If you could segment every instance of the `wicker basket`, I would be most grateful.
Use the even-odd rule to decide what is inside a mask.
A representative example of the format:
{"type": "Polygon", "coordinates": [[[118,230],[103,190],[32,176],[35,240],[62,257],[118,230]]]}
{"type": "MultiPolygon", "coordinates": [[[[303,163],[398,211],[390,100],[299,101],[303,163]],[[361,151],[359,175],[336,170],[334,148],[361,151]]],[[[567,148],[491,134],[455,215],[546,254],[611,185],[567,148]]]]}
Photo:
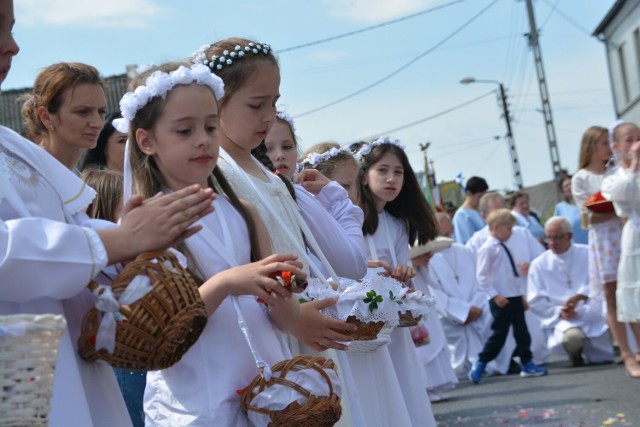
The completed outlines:
{"type": "Polygon", "coordinates": [[[405,312],[398,312],[399,318],[399,322],[398,327],[412,327],[417,325],[422,318],[422,314],[416,317],[409,311],[405,312]]]}
{"type": "Polygon", "coordinates": [[[306,355],[302,355],[282,361],[276,364],[271,368],[273,375],[268,382],[261,375],[257,375],[241,395],[241,408],[247,412],[252,411],[268,415],[271,421],[268,426],[275,427],[281,426],[316,427],[333,426],[341,417],[341,409],[340,398],[335,393],[330,379],[323,369],[336,369],[333,361],[325,358],[306,355]],[[251,402],[257,394],[275,384],[281,384],[292,388],[306,396],[307,400],[303,405],[293,402],[284,409],[279,411],[272,411],[251,406],[251,402]],[[300,385],[285,378],[289,371],[298,371],[303,369],[313,369],[322,375],[330,388],[330,396],[316,397],[300,385]]]}
{"type": "Polygon", "coordinates": [[[353,331],[354,332],[342,330],[338,331],[345,335],[349,336],[354,340],[360,340],[364,341],[373,340],[377,337],[379,332],[381,331],[385,324],[386,323],[382,321],[376,322],[364,322],[355,317],[352,315],[347,317],[345,321],[347,323],[357,326],[357,330],[353,331]]]}
{"type": "Polygon", "coordinates": [[[67,327],[63,315],[43,314],[39,315],[22,314],[14,315],[0,316],[0,426],[48,426],[48,416],[53,385],[54,369],[60,337],[67,327]]]}
{"type": "Polygon", "coordinates": [[[140,255],[132,262],[127,265],[112,285],[112,291],[115,296],[120,296],[130,282],[137,275],[147,275],[152,283],[152,290],[142,298],[129,306],[121,306],[120,311],[126,317],[126,321],[118,321],[116,325],[116,341],[114,354],[96,350],[95,343],[101,316],[99,311],[93,307],[85,316],[82,327],[82,333],[78,341],[78,349],[82,358],[90,361],[101,359],[118,368],[133,370],[156,370],[168,368],[177,362],[196,341],[204,328],[208,317],[196,284],[188,272],[182,268],[174,256],[168,252],[159,253],[149,252],[140,255]]]}

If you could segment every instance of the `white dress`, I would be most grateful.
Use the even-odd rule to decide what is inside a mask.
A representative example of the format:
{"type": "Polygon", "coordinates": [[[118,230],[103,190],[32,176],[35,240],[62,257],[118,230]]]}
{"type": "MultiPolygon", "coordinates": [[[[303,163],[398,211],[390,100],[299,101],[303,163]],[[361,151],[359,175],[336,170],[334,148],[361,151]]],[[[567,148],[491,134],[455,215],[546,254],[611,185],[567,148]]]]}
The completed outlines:
{"type": "MultiPolygon", "coordinates": [[[[144,403],[146,426],[204,426],[208,425],[251,426],[246,414],[240,407],[240,397],[236,391],[245,388],[258,373],[255,360],[240,329],[231,298],[227,297],[209,318],[206,326],[200,337],[178,363],[165,370],[148,372],[144,403]]],[[[198,222],[205,228],[187,240],[187,247],[197,261],[199,269],[205,277],[210,277],[223,270],[250,262],[250,249],[248,232],[244,220],[225,197],[219,196],[214,203],[215,211],[198,222]],[[223,226],[231,238],[224,239],[223,226]],[[226,251],[227,255],[221,255],[221,251],[226,251]]],[[[252,343],[267,363],[271,366],[291,356],[283,335],[273,324],[266,309],[251,295],[238,296],[242,312],[252,336],[252,343]]]]}
{"type": "Polygon", "coordinates": [[[621,243],[621,257],[618,269],[617,300],[617,312],[618,320],[622,322],[640,322],[640,192],[640,174],[632,172],[626,169],[619,168],[616,173],[606,178],[603,183],[602,190],[604,196],[613,201],[617,214],[622,217],[628,217],[622,232],[621,243]]]}
{"type": "MultiPolygon", "coordinates": [[[[409,328],[395,328],[391,334],[391,342],[388,347],[398,380],[402,388],[403,395],[413,426],[432,426],[436,425],[426,391],[428,384],[423,364],[419,362],[409,328]]],[[[382,260],[395,268],[397,264],[403,264],[410,265],[407,230],[402,222],[384,210],[379,216],[378,228],[374,234],[365,236],[369,260],[382,260]]]]}
{"type": "MultiPolygon", "coordinates": [[[[604,222],[596,224],[589,224],[589,269],[590,281],[592,289],[590,295],[601,298],[602,289],[604,284],[617,281],[618,266],[620,258],[620,244],[622,225],[621,219],[616,217],[604,222]]],[[[585,169],[580,169],[572,178],[571,184],[573,196],[576,204],[584,215],[588,215],[588,210],[583,205],[589,197],[601,190],[602,182],[605,176],[610,175],[610,171],[602,175],[595,174],[585,169]]]]}
{"type": "Polygon", "coordinates": [[[63,335],[59,346],[54,377],[53,395],[49,417],[49,426],[130,426],[131,422],[112,370],[108,365],[80,360],[76,350],[76,345],[84,315],[91,307],[95,299],[85,286],[107,264],[107,254],[98,235],[90,227],[104,227],[106,222],[90,220],[83,211],[96,194],[62,164],[39,147],[6,128],[0,126],[0,285],[0,315],[27,313],[45,313],[64,314],[69,330],[63,335]]]}
{"type": "MultiPolygon", "coordinates": [[[[458,380],[455,372],[451,364],[451,355],[441,320],[435,310],[420,320],[420,325],[424,327],[429,333],[430,340],[428,344],[415,348],[417,354],[425,369],[427,384],[427,390],[431,399],[441,399],[449,391],[454,388],[458,380]]],[[[413,283],[416,290],[422,291],[425,295],[432,295],[428,285],[428,268],[422,267],[415,267],[417,274],[413,279],[413,283]]]]}
{"type": "MultiPolygon", "coordinates": [[[[232,159],[225,159],[223,153],[218,162],[218,166],[222,171],[237,195],[253,204],[257,209],[266,227],[271,239],[271,245],[274,253],[296,253],[300,255],[300,259],[304,259],[299,248],[305,247],[299,222],[295,213],[298,208],[282,180],[273,174],[267,173],[266,177],[269,181],[263,181],[241,171],[232,159]],[[285,228],[293,233],[295,241],[290,238],[291,234],[286,232],[285,228]]],[[[288,342],[293,355],[307,354],[318,355],[334,360],[337,364],[343,392],[341,399],[343,411],[338,426],[344,426],[351,425],[352,419],[357,420],[361,418],[362,411],[356,396],[349,396],[355,391],[348,367],[343,369],[342,365],[347,362],[342,351],[339,356],[336,351],[330,349],[323,352],[317,352],[297,340],[294,336],[288,335],[288,342]]],[[[321,248],[322,252],[331,260],[331,248],[321,248]]],[[[330,216],[321,208],[320,212],[324,212],[322,219],[330,216]]],[[[304,268],[309,272],[309,265],[304,268]]]]}
{"type": "Polygon", "coordinates": [[[588,296],[590,289],[588,275],[588,249],[586,245],[578,244],[572,244],[567,251],[558,255],[549,249],[533,261],[530,267],[528,278],[528,298],[531,312],[539,318],[543,332],[547,339],[548,348],[552,352],[564,354],[562,342],[564,332],[572,328],[580,328],[587,338],[583,352],[589,362],[599,363],[613,360],[613,350],[607,324],[602,312],[601,301],[590,299],[585,302],[580,302],[576,308],[577,317],[573,319],[561,319],[560,311],[566,300],[573,295],[580,294],[588,296]]]}
{"type": "MultiPolygon", "coordinates": [[[[491,333],[490,327],[493,320],[488,303],[488,296],[480,290],[476,277],[475,258],[475,252],[471,249],[458,243],[454,243],[451,247],[434,255],[429,263],[427,282],[438,303],[438,309],[442,325],[451,355],[451,364],[458,378],[466,378],[471,366],[477,359],[491,333]],[[483,309],[482,315],[474,321],[465,325],[471,305],[483,309]]],[[[496,359],[488,364],[486,370],[487,375],[498,374],[506,374],[509,368],[511,356],[515,348],[515,340],[510,333],[503,348],[496,359]]]]}

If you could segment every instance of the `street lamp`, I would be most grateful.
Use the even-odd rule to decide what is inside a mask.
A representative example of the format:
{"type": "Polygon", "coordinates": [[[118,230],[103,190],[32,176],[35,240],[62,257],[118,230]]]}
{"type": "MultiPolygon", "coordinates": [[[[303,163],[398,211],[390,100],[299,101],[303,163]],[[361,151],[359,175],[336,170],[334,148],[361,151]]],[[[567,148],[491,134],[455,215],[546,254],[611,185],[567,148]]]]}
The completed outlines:
{"type": "Polygon", "coordinates": [[[509,111],[504,87],[502,83],[496,80],[486,80],[476,79],[473,77],[466,77],[460,80],[460,84],[484,83],[495,84],[499,87],[499,93],[503,110],[503,115],[505,119],[507,130],[506,138],[509,148],[510,157],[511,157],[515,184],[519,189],[523,189],[523,183],[515,142],[513,136],[509,111]]]}

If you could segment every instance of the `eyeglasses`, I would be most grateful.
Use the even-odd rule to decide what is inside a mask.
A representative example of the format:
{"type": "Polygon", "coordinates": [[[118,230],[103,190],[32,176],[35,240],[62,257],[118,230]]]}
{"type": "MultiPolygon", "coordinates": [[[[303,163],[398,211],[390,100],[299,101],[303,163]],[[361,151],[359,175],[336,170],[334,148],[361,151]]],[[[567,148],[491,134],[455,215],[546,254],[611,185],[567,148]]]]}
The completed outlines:
{"type": "Polygon", "coordinates": [[[550,236],[545,236],[545,240],[550,241],[552,240],[555,241],[562,239],[570,235],[570,233],[564,233],[562,234],[550,236]]]}

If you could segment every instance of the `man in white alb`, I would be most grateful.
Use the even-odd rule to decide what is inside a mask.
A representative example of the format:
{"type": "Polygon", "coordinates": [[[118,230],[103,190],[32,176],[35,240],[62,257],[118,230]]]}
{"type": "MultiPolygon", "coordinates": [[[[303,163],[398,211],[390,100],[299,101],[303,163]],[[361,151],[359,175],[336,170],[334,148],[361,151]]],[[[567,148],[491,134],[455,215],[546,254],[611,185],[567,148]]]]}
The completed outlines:
{"type": "Polygon", "coordinates": [[[568,356],[572,366],[584,366],[583,354],[588,363],[601,363],[613,361],[614,357],[610,334],[602,312],[601,302],[589,299],[588,258],[588,250],[586,245],[572,243],[572,226],[565,218],[556,216],[549,219],[545,225],[545,236],[549,249],[531,263],[528,279],[528,298],[531,312],[540,319],[549,349],[555,352],[564,350],[568,356]]]}
{"type": "MultiPolygon", "coordinates": [[[[490,326],[493,320],[488,305],[489,297],[479,289],[476,277],[476,265],[475,252],[459,243],[454,243],[451,247],[433,255],[430,261],[427,281],[432,292],[438,303],[438,309],[451,356],[451,363],[459,379],[465,377],[491,333],[490,326]]],[[[514,338],[510,336],[498,357],[487,366],[486,374],[506,374],[509,368],[510,358],[515,346],[514,338]]],[[[453,233],[453,227],[450,217],[444,213],[437,213],[436,217],[440,236],[450,237],[453,233]]]]}

